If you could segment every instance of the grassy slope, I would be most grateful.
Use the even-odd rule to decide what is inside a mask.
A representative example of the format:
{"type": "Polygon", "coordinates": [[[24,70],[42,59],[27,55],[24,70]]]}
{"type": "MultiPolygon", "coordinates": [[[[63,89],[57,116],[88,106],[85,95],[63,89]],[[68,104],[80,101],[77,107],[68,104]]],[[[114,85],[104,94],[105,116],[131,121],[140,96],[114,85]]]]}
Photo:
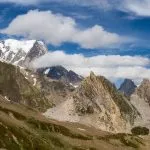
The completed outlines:
{"type": "Polygon", "coordinates": [[[32,109],[18,104],[12,104],[8,102],[0,95],[0,148],[5,148],[9,150],[24,150],[28,149],[33,150],[88,150],[86,149],[95,150],[110,150],[108,149],[115,150],[124,150],[133,149],[137,148],[146,149],[145,141],[138,137],[135,137],[131,135],[123,134],[114,135],[109,133],[103,132],[94,128],[72,123],[65,123],[47,119],[40,115],[39,113],[32,109]]]}

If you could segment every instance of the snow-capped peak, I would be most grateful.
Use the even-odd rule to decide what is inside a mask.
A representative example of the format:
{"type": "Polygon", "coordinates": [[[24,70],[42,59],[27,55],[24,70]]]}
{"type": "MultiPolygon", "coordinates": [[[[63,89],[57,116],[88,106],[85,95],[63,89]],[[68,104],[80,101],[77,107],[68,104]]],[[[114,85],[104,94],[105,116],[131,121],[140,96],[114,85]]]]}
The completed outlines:
{"type": "Polygon", "coordinates": [[[10,47],[11,51],[15,52],[15,53],[20,49],[21,49],[26,53],[28,53],[33,46],[36,41],[37,40],[18,40],[12,39],[8,39],[4,41],[5,46],[10,47]]]}
{"type": "Polygon", "coordinates": [[[0,60],[3,61],[14,64],[14,65],[25,66],[29,66],[29,64],[32,60],[41,56],[45,54],[48,50],[46,46],[42,41],[30,40],[23,40],[9,39],[5,39],[7,40],[0,41],[0,60]]]}

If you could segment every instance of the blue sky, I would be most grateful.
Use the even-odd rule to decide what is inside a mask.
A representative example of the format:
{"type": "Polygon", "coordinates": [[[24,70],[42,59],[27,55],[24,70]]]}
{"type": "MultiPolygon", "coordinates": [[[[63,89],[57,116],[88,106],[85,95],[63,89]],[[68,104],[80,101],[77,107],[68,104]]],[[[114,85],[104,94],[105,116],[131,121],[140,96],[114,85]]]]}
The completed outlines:
{"type": "Polygon", "coordinates": [[[100,25],[106,30],[110,32],[114,32],[123,36],[129,36],[133,38],[137,39],[137,41],[124,45],[118,48],[107,48],[109,49],[101,48],[94,48],[91,50],[80,48],[79,45],[70,43],[66,43],[56,47],[50,44],[49,43],[49,48],[56,49],[62,49],[66,51],[68,53],[74,53],[74,51],[78,53],[82,53],[86,55],[109,54],[132,55],[140,55],[149,56],[150,44],[149,45],[150,35],[150,17],[144,16],[140,17],[130,13],[119,10],[113,9],[106,10],[105,8],[102,8],[94,6],[86,5],[88,6],[81,5],[77,5],[73,3],[61,2],[51,2],[51,0],[49,1],[50,2],[33,5],[25,5],[13,3],[7,3],[5,2],[0,4],[0,27],[1,29],[7,27],[12,20],[18,15],[27,13],[30,10],[38,9],[43,11],[50,10],[54,13],[60,13],[64,15],[65,16],[69,16],[75,19],[78,24],[79,25],[84,28],[87,27],[91,27],[95,25],[95,24],[100,25]]]}
{"type": "MultiPolygon", "coordinates": [[[[42,40],[47,43],[49,50],[53,51],[58,50],[62,50],[67,54],[80,54],[86,57],[101,55],[105,55],[136,56],[140,56],[146,58],[150,58],[150,4],[149,0],[133,0],[132,2],[128,0],[121,0],[123,1],[115,0],[113,2],[110,0],[83,0],[82,2],[78,0],[38,0],[2,0],[0,3],[0,28],[1,32],[0,37],[1,39],[10,38],[24,38],[42,40]],[[44,15],[49,18],[56,19],[55,21],[63,24],[62,21],[64,19],[64,28],[69,26],[70,30],[69,31],[65,29],[68,35],[57,35],[54,39],[47,35],[40,35],[41,33],[46,34],[44,30],[40,33],[35,31],[31,34],[29,33],[33,30],[22,27],[27,23],[21,24],[17,22],[20,19],[20,21],[24,19],[23,16],[21,19],[17,16],[21,15],[25,15],[27,20],[27,17],[35,15],[41,15],[41,19],[44,15]],[[89,37],[87,40],[86,36],[91,36],[91,40],[89,37]],[[101,39],[103,35],[105,40],[101,39]],[[62,16],[58,18],[58,14],[62,16]],[[74,34],[77,34],[71,39],[74,34]],[[60,22],[57,20],[61,18],[60,22]],[[16,23],[11,23],[14,21],[16,23]]],[[[41,28],[48,28],[42,24],[51,24],[51,22],[37,22],[41,24],[41,28]]],[[[28,18],[29,23],[34,19],[28,18]]],[[[36,30],[41,30],[39,25],[36,30]]],[[[55,36],[54,32],[48,33],[55,36]]],[[[56,34],[58,34],[57,29],[53,29],[56,30],[56,34]]],[[[54,28],[55,24],[51,27],[54,28]]],[[[35,18],[35,23],[37,20],[35,18]]],[[[32,22],[31,26],[34,24],[32,22]]]]}

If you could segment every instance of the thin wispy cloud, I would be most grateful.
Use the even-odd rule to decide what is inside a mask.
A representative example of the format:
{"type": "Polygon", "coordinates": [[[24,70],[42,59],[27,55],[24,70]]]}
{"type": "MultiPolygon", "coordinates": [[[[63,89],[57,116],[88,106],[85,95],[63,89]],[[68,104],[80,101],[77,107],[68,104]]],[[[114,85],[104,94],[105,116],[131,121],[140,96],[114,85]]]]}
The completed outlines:
{"type": "Polygon", "coordinates": [[[114,1],[110,0],[1,0],[0,3],[12,3],[22,5],[36,5],[41,4],[54,2],[57,3],[65,3],[73,5],[85,6],[92,7],[96,7],[96,8],[105,10],[107,10],[105,11],[114,9],[116,10],[120,10],[136,16],[149,17],[150,15],[150,1],[148,0],[112,0],[114,1]]]}
{"type": "Polygon", "coordinates": [[[122,4],[122,9],[127,12],[130,13],[132,13],[137,16],[150,17],[150,1],[148,0],[131,0],[133,1],[129,0],[124,0],[124,2],[122,4]]]}

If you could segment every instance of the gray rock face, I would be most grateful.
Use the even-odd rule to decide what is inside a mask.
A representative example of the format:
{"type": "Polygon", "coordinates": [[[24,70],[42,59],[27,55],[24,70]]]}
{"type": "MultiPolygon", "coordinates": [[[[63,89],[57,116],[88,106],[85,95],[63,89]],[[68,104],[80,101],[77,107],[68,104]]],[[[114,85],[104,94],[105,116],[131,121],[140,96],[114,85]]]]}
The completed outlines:
{"type": "Polygon", "coordinates": [[[96,127],[106,131],[117,132],[124,132],[128,130],[130,130],[130,128],[134,123],[135,118],[139,116],[137,111],[128,100],[128,99],[119,93],[113,84],[111,84],[108,80],[101,76],[95,76],[94,73],[90,73],[92,74],[87,78],[81,82],[81,84],[76,90],[73,95],[60,105],[59,105],[54,108],[48,110],[45,114],[45,116],[54,118],[63,121],[79,122],[80,123],[96,127]]]}
{"type": "Polygon", "coordinates": [[[125,79],[123,83],[121,85],[119,89],[120,93],[121,92],[126,96],[130,97],[134,92],[137,86],[135,85],[133,81],[129,79],[125,79]]]}

